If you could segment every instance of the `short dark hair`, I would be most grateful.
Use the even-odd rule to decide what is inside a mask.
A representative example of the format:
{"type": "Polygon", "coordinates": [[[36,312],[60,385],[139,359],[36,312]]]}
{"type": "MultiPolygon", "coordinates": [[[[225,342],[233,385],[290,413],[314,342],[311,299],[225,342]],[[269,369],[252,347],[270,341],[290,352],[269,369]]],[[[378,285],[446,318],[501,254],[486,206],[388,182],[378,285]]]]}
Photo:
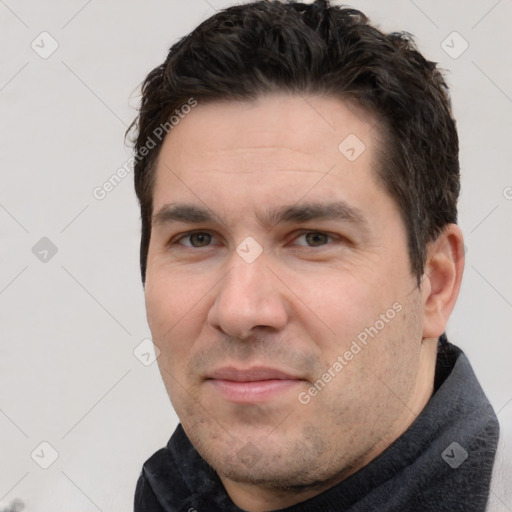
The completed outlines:
{"type": "Polygon", "coordinates": [[[215,14],[171,47],[165,62],[151,71],[143,83],[139,114],[129,129],[136,128],[134,176],[136,193],[140,203],[142,226],[140,257],[142,280],[145,281],[147,255],[151,233],[152,195],[156,161],[164,138],[158,139],[149,152],[147,143],[160,125],[169,127],[169,120],[176,110],[191,101],[250,100],[271,92],[280,91],[298,94],[322,94],[353,101],[374,115],[386,140],[385,149],[379,152],[376,174],[398,206],[407,231],[411,270],[419,285],[425,264],[427,243],[436,239],[446,224],[457,222],[457,202],[460,186],[457,132],[446,83],[436,64],[427,60],[419,53],[410,34],[403,32],[384,33],[371,25],[364,14],[354,9],[330,5],[327,0],[317,0],[312,4],[264,0],[230,7],[215,14]]]}

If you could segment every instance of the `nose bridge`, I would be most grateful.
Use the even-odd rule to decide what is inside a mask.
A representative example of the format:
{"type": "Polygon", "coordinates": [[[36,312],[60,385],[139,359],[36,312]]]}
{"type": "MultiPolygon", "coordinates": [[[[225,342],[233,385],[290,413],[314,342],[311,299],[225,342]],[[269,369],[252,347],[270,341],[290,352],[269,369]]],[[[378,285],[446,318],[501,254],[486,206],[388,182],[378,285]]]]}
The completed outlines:
{"type": "Polygon", "coordinates": [[[240,254],[234,250],[229,262],[229,272],[219,285],[218,292],[209,315],[210,323],[231,336],[243,338],[249,334],[252,328],[264,326],[279,329],[285,325],[287,316],[285,305],[278,281],[267,267],[268,260],[265,254],[261,254],[254,259],[244,259],[244,253],[240,254]]]}
{"type": "Polygon", "coordinates": [[[253,260],[247,260],[236,251],[234,251],[230,259],[230,270],[224,283],[221,289],[221,293],[228,299],[232,298],[236,299],[240,305],[250,305],[258,302],[271,293],[272,286],[268,283],[270,272],[267,267],[267,259],[263,254],[253,260]]]}

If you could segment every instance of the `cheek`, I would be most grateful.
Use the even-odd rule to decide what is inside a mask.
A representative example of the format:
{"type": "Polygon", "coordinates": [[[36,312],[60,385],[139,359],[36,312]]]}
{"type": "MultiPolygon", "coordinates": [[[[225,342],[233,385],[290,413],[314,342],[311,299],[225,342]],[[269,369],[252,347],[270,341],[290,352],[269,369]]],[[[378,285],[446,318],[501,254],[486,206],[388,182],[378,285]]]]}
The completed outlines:
{"type": "Polygon", "coordinates": [[[189,362],[197,348],[195,343],[200,337],[200,333],[204,323],[204,304],[191,287],[187,287],[183,280],[171,278],[168,275],[154,279],[154,275],[147,279],[145,296],[148,322],[152,335],[153,341],[160,351],[157,363],[168,395],[174,408],[180,417],[194,412],[194,405],[190,405],[194,382],[187,370],[189,362]],[[187,412],[187,408],[192,409],[187,412]]]}
{"type": "Polygon", "coordinates": [[[158,276],[149,274],[146,283],[145,298],[148,323],[152,334],[153,340],[160,350],[159,362],[164,364],[166,368],[180,370],[183,366],[193,345],[193,341],[197,338],[204,323],[204,310],[206,298],[203,290],[201,291],[182,278],[165,275],[158,276]]]}
{"type": "Polygon", "coordinates": [[[326,337],[320,337],[317,343],[326,343],[326,349],[330,348],[329,353],[334,351],[337,355],[343,353],[357,336],[376,321],[381,313],[391,306],[378,285],[369,284],[359,276],[346,274],[339,274],[334,280],[332,273],[324,279],[317,279],[308,286],[303,286],[302,294],[298,294],[317,318],[317,324],[321,323],[325,327],[326,337]],[[308,288],[313,292],[307,293],[308,288]]]}
{"type": "Polygon", "coordinates": [[[174,328],[181,320],[185,320],[198,304],[205,291],[204,286],[197,286],[197,282],[188,278],[182,273],[163,268],[148,269],[145,291],[145,298],[148,320],[151,330],[161,335],[174,328]]]}
{"type": "MultiPolygon", "coordinates": [[[[382,379],[389,380],[389,375],[398,375],[395,369],[402,371],[403,365],[408,366],[407,359],[409,353],[416,350],[411,341],[417,338],[418,322],[412,315],[411,304],[404,301],[404,294],[398,292],[397,283],[387,281],[382,275],[364,279],[359,276],[346,274],[336,279],[324,280],[322,286],[323,292],[303,296],[305,303],[308,299],[311,310],[317,312],[323,323],[330,330],[316,328],[310,333],[325,372],[330,370],[336,376],[330,389],[337,396],[341,389],[343,396],[358,395],[362,403],[379,393],[383,386],[382,379]],[[360,395],[361,391],[366,393],[364,400],[360,395]]],[[[330,392],[323,397],[327,399],[330,392]]]]}

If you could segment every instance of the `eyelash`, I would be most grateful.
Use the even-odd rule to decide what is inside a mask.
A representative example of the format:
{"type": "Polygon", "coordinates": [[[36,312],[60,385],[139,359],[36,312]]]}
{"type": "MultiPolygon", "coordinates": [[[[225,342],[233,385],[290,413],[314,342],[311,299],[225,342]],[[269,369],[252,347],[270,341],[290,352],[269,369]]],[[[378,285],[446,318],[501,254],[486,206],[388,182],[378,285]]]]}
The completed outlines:
{"type": "MultiPolygon", "coordinates": [[[[327,246],[335,240],[341,238],[326,232],[314,230],[302,230],[294,237],[293,241],[305,235],[310,234],[326,235],[330,240],[326,243],[318,246],[300,245],[300,247],[314,248],[323,247],[327,246]]],[[[212,244],[202,247],[196,247],[189,245],[180,244],[180,241],[189,238],[193,235],[198,234],[205,234],[210,236],[215,239],[214,235],[210,232],[197,230],[188,232],[181,235],[177,238],[171,241],[169,245],[182,245],[185,247],[193,249],[198,249],[211,247],[212,244]]]]}

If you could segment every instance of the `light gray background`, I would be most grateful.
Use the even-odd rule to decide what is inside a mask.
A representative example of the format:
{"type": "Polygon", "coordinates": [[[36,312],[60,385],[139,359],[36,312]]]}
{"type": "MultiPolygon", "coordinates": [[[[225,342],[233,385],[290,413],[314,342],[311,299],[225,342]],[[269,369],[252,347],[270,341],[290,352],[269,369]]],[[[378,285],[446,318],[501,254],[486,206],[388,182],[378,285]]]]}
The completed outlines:
{"type": "MultiPolygon", "coordinates": [[[[33,512],[131,511],[135,483],[144,460],[166,443],[177,422],[155,364],[144,366],[132,352],[148,336],[138,264],[139,214],[130,175],[100,202],[91,194],[131,156],[123,141],[124,131],[133,118],[138,101],[137,87],[152,68],[162,62],[169,46],[218,9],[234,2],[217,0],[87,1],[0,0],[0,102],[1,183],[0,196],[1,262],[0,289],[0,503],[6,506],[18,497],[33,512]],[[42,237],[48,237],[59,251],[42,263],[31,250],[42,237]],[[58,43],[58,49],[45,60],[30,47],[33,40],[41,51],[49,51],[51,42],[42,32],[47,31],[58,43]],[[50,462],[51,451],[42,441],[49,443],[60,455],[47,470],[37,465],[50,462]]],[[[414,34],[424,54],[447,69],[461,141],[462,187],[459,217],[468,248],[464,280],[459,301],[448,328],[449,338],[465,350],[502,423],[512,424],[512,343],[512,282],[511,263],[512,175],[510,169],[512,94],[512,2],[508,0],[451,1],[355,0],[349,4],[366,12],[374,22],[387,30],[406,30],[414,34]],[[456,59],[444,52],[442,43],[454,56],[465,42],[452,32],[457,31],[470,46],[456,59]]],[[[512,504],[504,494],[494,497],[499,511],[512,510],[512,504]]]]}

